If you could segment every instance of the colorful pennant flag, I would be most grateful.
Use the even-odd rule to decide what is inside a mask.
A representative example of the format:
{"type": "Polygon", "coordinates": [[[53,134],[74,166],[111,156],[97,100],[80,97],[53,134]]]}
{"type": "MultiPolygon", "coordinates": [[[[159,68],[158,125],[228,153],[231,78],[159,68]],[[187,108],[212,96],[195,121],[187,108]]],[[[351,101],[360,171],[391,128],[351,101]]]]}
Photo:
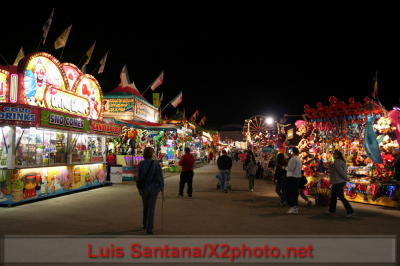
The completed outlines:
{"type": "Polygon", "coordinates": [[[138,89],[136,87],[135,83],[132,81],[131,83],[130,81],[127,68],[127,65],[124,65],[121,71],[120,76],[120,86],[125,87],[129,87],[133,89],[139,93],[140,93],[138,89]]]}
{"type": "Polygon", "coordinates": [[[153,105],[158,108],[160,105],[160,93],[153,93],[153,105]]]}
{"type": "Polygon", "coordinates": [[[373,90],[371,94],[373,99],[377,99],[378,93],[378,71],[376,71],[374,75],[374,79],[373,77],[374,82],[374,86],[373,90]]]}
{"type": "Polygon", "coordinates": [[[13,65],[16,66],[17,66],[19,62],[24,56],[24,51],[22,45],[17,55],[13,65]]]}
{"type": "Polygon", "coordinates": [[[182,92],[181,92],[170,102],[173,107],[175,108],[181,103],[183,99],[182,94],[182,92]]]}
{"type": "Polygon", "coordinates": [[[203,125],[204,126],[205,125],[206,117],[205,115],[201,120],[200,119],[199,125],[203,125]]]}
{"type": "Polygon", "coordinates": [[[42,28],[43,32],[43,36],[42,37],[43,41],[43,45],[44,45],[47,38],[48,33],[51,25],[54,13],[54,8],[53,8],[50,16],[46,22],[43,26],[42,28]]]}
{"type": "Polygon", "coordinates": [[[66,44],[72,27],[72,25],[70,25],[56,40],[54,44],[54,46],[56,50],[60,48],[65,47],[66,44]]]}
{"type": "Polygon", "coordinates": [[[121,83],[119,84],[122,86],[128,86],[130,83],[129,75],[128,74],[127,65],[124,65],[121,71],[120,76],[121,83]]]}
{"type": "Polygon", "coordinates": [[[160,106],[163,100],[163,91],[161,94],[160,101],[160,106]]]}
{"type": "Polygon", "coordinates": [[[197,109],[193,114],[191,118],[190,117],[190,121],[193,121],[194,122],[197,118],[199,114],[199,110],[197,109]]]}
{"type": "Polygon", "coordinates": [[[92,56],[96,43],[96,40],[86,53],[87,58],[84,64],[87,65],[89,62],[92,56]]]}
{"type": "Polygon", "coordinates": [[[163,77],[164,75],[163,70],[161,73],[151,85],[150,87],[152,91],[153,91],[163,83],[163,77]]]}
{"type": "Polygon", "coordinates": [[[100,62],[100,66],[98,72],[98,74],[103,73],[105,66],[108,55],[108,50],[107,52],[103,58],[102,58],[100,62]]]}

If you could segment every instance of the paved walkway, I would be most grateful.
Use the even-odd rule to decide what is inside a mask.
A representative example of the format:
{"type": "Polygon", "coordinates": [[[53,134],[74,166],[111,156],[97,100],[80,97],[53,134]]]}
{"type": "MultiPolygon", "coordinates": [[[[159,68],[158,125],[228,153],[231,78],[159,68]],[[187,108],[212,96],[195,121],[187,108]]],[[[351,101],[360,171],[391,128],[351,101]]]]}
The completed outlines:
{"type": "MultiPolygon", "coordinates": [[[[160,199],[157,204],[155,230],[155,234],[174,235],[325,235],[343,235],[347,234],[360,235],[400,234],[400,211],[387,208],[353,203],[357,216],[351,219],[345,219],[345,214],[340,202],[337,217],[328,217],[323,214],[326,208],[313,206],[308,208],[300,198],[301,205],[300,215],[286,215],[287,209],[279,206],[277,197],[273,190],[273,184],[269,181],[256,179],[255,192],[250,192],[240,164],[235,164],[232,173],[232,190],[228,193],[223,193],[216,191],[216,165],[207,165],[195,170],[193,199],[177,197],[177,193],[179,177],[177,175],[166,178],[166,198],[163,210],[160,199]]],[[[141,224],[141,201],[135,186],[131,184],[127,185],[122,184],[92,190],[10,208],[0,208],[0,234],[39,234],[43,235],[62,234],[130,234],[136,235],[145,234],[140,230],[141,224]]]]}

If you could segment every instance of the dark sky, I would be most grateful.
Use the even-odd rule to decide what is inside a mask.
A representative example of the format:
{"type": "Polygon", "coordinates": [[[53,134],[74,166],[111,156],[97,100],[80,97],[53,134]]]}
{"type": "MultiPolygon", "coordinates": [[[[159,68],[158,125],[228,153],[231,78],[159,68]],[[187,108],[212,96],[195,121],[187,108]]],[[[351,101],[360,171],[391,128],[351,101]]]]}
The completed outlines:
{"type": "MultiPolygon", "coordinates": [[[[198,108],[201,116],[206,115],[209,126],[216,128],[225,124],[242,124],[244,119],[257,114],[280,116],[285,113],[292,114],[301,114],[305,103],[314,105],[319,100],[326,103],[329,96],[334,95],[343,100],[353,96],[360,100],[372,92],[374,72],[378,70],[380,87],[379,96],[383,104],[389,109],[398,104],[400,83],[399,74],[400,27],[399,16],[394,6],[388,3],[360,5],[355,7],[334,5],[295,5],[263,6],[248,8],[243,5],[232,7],[220,8],[191,5],[185,6],[186,11],[175,11],[159,10],[155,13],[154,8],[127,7],[102,9],[98,11],[56,8],[52,25],[45,45],[40,50],[48,52],[59,58],[61,50],[54,51],[54,41],[65,28],[73,24],[71,34],[64,52],[62,61],[78,64],[92,43],[98,41],[88,69],[89,74],[94,69],[107,50],[111,49],[104,74],[96,75],[105,93],[119,84],[119,74],[123,64],[127,64],[130,76],[141,92],[157,77],[161,70],[165,70],[165,82],[156,92],[164,92],[164,105],[182,89],[184,100],[181,108],[185,107],[188,117],[198,108]]],[[[27,53],[34,52],[42,34],[42,26],[50,14],[51,8],[18,10],[18,14],[7,12],[11,17],[2,17],[4,27],[0,44],[0,52],[11,64],[22,44],[27,53]]],[[[165,113],[172,114],[176,111],[169,106],[165,113]]],[[[147,92],[145,96],[150,99],[151,93],[147,92]]]]}

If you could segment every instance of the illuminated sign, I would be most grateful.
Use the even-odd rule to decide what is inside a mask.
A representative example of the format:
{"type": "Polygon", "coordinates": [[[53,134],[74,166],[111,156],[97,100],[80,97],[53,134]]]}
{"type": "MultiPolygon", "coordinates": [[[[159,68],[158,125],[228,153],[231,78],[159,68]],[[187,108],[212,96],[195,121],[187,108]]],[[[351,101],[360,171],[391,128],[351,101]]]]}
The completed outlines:
{"type": "Polygon", "coordinates": [[[12,103],[16,103],[18,99],[18,75],[16,74],[11,74],[10,92],[10,102],[12,103]]]}
{"type": "Polygon", "coordinates": [[[41,125],[44,126],[54,127],[61,128],[70,128],[82,130],[86,131],[89,130],[89,121],[86,119],[84,119],[77,117],[70,116],[59,113],[53,113],[49,111],[45,110],[42,110],[41,115],[41,125]]]}
{"type": "Polygon", "coordinates": [[[67,63],[60,64],[58,60],[52,56],[46,53],[36,53],[25,59],[24,75],[23,86],[20,90],[18,102],[22,104],[26,104],[43,107],[53,110],[59,111],[94,119],[102,119],[103,115],[103,98],[100,85],[94,77],[90,75],[82,73],[75,65],[67,63]]]}
{"type": "Polygon", "coordinates": [[[72,90],[73,89],[75,84],[78,79],[82,74],[82,73],[75,65],[67,63],[66,63],[61,64],[61,65],[66,77],[69,85],[70,90],[72,90]]]}
{"type": "Polygon", "coordinates": [[[134,116],[145,121],[152,122],[158,122],[158,111],[155,109],[151,107],[136,99],[135,101],[135,105],[134,116]]]}
{"type": "Polygon", "coordinates": [[[122,132],[122,126],[114,124],[110,124],[99,122],[92,120],[90,122],[90,127],[92,131],[95,131],[101,133],[110,133],[116,135],[120,135],[122,132]]]}
{"type": "Polygon", "coordinates": [[[55,89],[51,88],[47,90],[46,89],[45,98],[46,107],[54,110],[66,112],[72,114],[83,116],[87,116],[89,112],[89,103],[88,99],[72,94],[68,92],[60,91],[55,89]]]}
{"type": "Polygon", "coordinates": [[[80,118],[64,117],[63,115],[51,114],[50,113],[49,120],[49,124],[58,125],[69,127],[72,127],[81,129],[84,127],[84,123],[82,119],[80,118]]]}
{"type": "Polygon", "coordinates": [[[0,68],[0,102],[6,102],[7,100],[8,84],[8,80],[9,72],[4,70],[1,70],[0,68]]]}
{"type": "Polygon", "coordinates": [[[25,97],[24,102],[30,105],[45,107],[43,100],[45,91],[48,85],[58,89],[65,90],[67,89],[64,79],[65,79],[63,73],[60,69],[58,60],[51,56],[47,54],[41,53],[39,56],[33,57],[28,61],[26,65],[24,75],[24,95],[25,97]]]}
{"type": "Polygon", "coordinates": [[[8,107],[4,107],[2,112],[0,112],[0,119],[3,120],[14,120],[25,121],[29,121],[31,122],[36,120],[36,115],[31,113],[31,109],[27,108],[8,107]]]}
{"type": "Polygon", "coordinates": [[[103,98],[100,86],[97,81],[93,76],[85,74],[80,77],[76,82],[74,90],[76,94],[83,97],[88,99],[89,103],[89,114],[90,112],[89,118],[94,119],[102,119],[103,115],[103,98]]]}
{"type": "Polygon", "coordinates": [[[107,100],[106,101],[105,108],[105,112],[117,113],[132,112],[133,102],[133,100],[131,99],[109,99],[107,100]]]}
{"type": "Polygon", "coordinates": [[[16,105],[0,105],[0,122],[3,123],[11,124],[24,125],[24,124],[31,125],[36,125],[38,121],[39,117],[39,113],[38,109],[29,107],[23,107],[16,105]]]}

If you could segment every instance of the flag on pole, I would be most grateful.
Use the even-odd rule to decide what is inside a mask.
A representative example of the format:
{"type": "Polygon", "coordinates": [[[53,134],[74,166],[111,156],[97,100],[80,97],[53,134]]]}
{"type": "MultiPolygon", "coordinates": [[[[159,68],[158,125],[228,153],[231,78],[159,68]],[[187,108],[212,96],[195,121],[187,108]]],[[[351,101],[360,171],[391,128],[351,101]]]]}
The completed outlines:
{"type": "Polygon", "coordinates": [[[153,93],[153,105],[158,108],[160,105],[160,93],[153,93]]]}
{"type": "Polygon", "coordinates": [[[129,75],[128,74],[127,65],[124,65],[120,74],[120,79],[121,81],[120,85],[123,86],[128,86],[130,83],[129,75]]]}
{"type": "Polygon", "coordinates": [[[48,33],[51,25],[54,13],[54,8],[53,8],[50,16],[43,26],[42,28],[43,32],[43,36],[42,37],[43,41],[43,45],[44,45],[47,38],[48,33]]]}
{"type": "Polygon", "coordinates": [[[205,115],[201,120],[200,119],[199,125],[203,125],[204,126],[205,125],[206,117],[205,115]]]}
{"type": "Polygon", "coordinates": [[[96,40],[86,53],[87,58],[84,64],[85,65],[87,65],[89,62],[92,56],[96,43],[96,40]]]}
{"type": "Polygon", "coordinates": [[[373,99],[377,99],[378,93],[378,71],[376,71],[373,78],[374,82],[374,85],[373,90],[371,94],[373,99]]]}
{"type": "Polygon", "coordinates": [[[120,83],[119,85],[123,87],[129,87],[138,92],[139,93],[140,93],[138,89],[136,87],[135,83],[132,81],[131,83],[130,81],[127,68],[127,65],[124,65],[121,71],[120,76],[120,83]]]}
{"type": "Polygon", "coordinates": [[[150,87],[152,91],[153,91],[163,83],[163,74],[164,76],[163,70],[161,73],[151,85],[150,87]]]}
{"type": "Polygon", "coordinates": [[[72,27],[72,25],[70,25],[56,40],[54,44],[54,46],[56,50],[60,48],[65,47],[66,44],[72,27]]]}
{"type": "Polygon", "coordinates": [[[100,66],[98,72],[98,74],[103,73],[105,66],[106,61],[108,56],[108,50],[107,52],[103,58],[102,58],[100,62],[100,66]]]}
{"type": "Polygon", "coordinates": [[[181,103],[183,99],[182,96],[182,92],[181,92],[170,102],[173,107],[175,108],[181,103]]]}
{"type": "Polygon", "coordinates": [[[185,111],[185,107],[183,110],[182,120],[184,123],[187,122],[186,114],[185,111]]]}
{"type": "Polygon", "coordinates": [[[24,56],[24,51],[22,45],[17,55],[13,65],[16,66],[17,66],[19,62],[24,56]]]}
{"type": "Polygon", "coordinates": [[[191,118],[190,117],[190,121],[194,122],[197,118],[199,114],[199,110],[197,109],[193,114],[191,118]]]}

